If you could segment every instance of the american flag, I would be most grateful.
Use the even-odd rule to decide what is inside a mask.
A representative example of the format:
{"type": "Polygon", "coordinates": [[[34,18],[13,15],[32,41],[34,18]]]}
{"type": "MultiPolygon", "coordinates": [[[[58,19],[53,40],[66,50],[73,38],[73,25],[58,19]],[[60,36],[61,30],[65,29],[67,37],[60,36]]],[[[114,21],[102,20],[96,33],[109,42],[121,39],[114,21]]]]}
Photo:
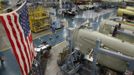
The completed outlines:
{"type": "Polygon", "coordinates": [[[3,25],[9,40],[12,48],[12,51],[15,56],[18,63],[19,64],[22,75],[28,75],[29,72],[31,68],[33,60],[35,55],[34,48],[33,44],[32,37],[30,29],[29,24],[28,12],[26,4],[28,2],[24,2],[19,8],[9,13],[4,14],[0,14],[0,20],[3,25]]]}

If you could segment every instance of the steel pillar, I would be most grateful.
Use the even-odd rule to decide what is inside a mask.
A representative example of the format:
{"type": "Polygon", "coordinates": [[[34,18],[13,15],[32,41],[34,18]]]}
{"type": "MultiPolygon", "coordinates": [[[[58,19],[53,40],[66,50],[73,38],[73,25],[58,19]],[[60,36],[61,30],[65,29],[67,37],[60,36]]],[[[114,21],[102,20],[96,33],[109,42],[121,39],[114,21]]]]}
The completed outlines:
{"type": "Polygon", "coordinates": [[[69,44],[69,48],[70,52],[73,52],[74,46],[73,47],[72,37],[72,33],[74,29],[75,28],[67,28],[67,40],[69,44]]]}

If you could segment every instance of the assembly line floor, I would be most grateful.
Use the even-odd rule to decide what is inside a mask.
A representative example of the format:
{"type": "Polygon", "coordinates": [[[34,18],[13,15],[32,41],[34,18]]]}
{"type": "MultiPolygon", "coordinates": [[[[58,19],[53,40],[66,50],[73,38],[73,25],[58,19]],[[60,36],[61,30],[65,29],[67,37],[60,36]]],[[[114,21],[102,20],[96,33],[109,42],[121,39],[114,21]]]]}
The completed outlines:
{"type": "MultiPolygon", "coordinates": [[[[48,60],[48,64],[47,65],[45,75],[56,75],[56,74],[59,70],[57,64],[56,66],[57,57],[58,59],[58,54],[62,49],[65,45],[66,43],[62,41],[65,41],[65,38],[67,34],[66,35],[66,31],[63,27],[63,29],[56,30],[58,31],[54,34],[52,34],[50,30],[45,31],[37,34],[34,33],[33,37],[34,41],[34,45],[37,46],[41,43],[41,40],[47,41],[49,44],[53,46],[52,50],[51,51],[52,57],[48,60]]],[[[19,67],[11,51],[10,47],[7,47],[5,51],[3,52],[5,56],[5,59],[4,66],[1,66],[1,63],[0,66],[0,75],[21,75],[19,69],[19,67]]],[[[82,14],[78,15],[74,18],[66,18],[60,17],[60,19],[67,19],[69,26],[70,27],[76,27],[74,26],[82,24],[85,21],[87,20],[88,16],[89,16],[91,15],[87,15],[86,14],[87,18],[85,17],[77,17],[85,14],[85,12],[88,13],[88,12],[91,13],[91,11],[89,10],[85,11],[82,14]]],[[[116,12],[112,9],[111,10],[113,11],[109,12],[110,11],[108,8],[107,12],[106,10],[104,15],[104,11],[102,15],[100,13],[99,18],[100,19],[95,19],[99,21],[98,22],[102,19],[106,19],[107,18],[112,14],[116,12]]],[[[1,46],[4,43],[0,43],[1,46]]]]}
{"type": "Polygon", "coordinates": [[[52,48],[51,53],[50,51],[51,56],[48,60],[46,68],[45,73],[44,75],[61,75],[60,72],[60,70],[57,64],[57,59],[58,61],[59,52],[60,54],[67,45],[67,42],[65,41],[63,42],[62,42],[56,45],[52,48]]]}

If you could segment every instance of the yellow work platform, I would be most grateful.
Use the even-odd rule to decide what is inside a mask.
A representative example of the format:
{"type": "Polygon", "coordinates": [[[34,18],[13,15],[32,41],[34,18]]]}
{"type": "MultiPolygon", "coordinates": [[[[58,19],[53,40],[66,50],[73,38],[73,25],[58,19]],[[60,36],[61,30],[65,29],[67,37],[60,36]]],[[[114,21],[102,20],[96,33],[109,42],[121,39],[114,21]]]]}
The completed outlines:
{"type": "Polygon", "coordinates": [[[30,23],[30,27],[33,33],[34,32],[39,32],[43,30],[48,29],[50,25],[50,19],[48,14],[44,7],[40,5],[36,6],[38,7],[30,7],[29,10],[29,15],[30,23]]]}

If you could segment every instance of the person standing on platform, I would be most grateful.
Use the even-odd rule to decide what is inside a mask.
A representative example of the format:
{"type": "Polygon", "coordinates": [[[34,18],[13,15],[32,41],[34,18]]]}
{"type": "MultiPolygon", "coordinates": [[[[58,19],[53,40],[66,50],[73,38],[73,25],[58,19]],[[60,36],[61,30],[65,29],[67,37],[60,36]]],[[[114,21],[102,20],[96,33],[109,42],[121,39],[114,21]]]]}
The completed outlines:
{"type": "Polygon", "coordinates": [[[51,26],[51,30],[54,35],[56,32],[55,23],[54,21],[51,26]]]}
{"type": "Polygon", "coordinates": [[[56,38],[54,37],[58,38],[58,35],[56,35],[56,21],[54,20],[51,25],[50,27],[52,32],[52,37],[51,35],[50,39],[51,41],[53,37],[56,38]]]}

